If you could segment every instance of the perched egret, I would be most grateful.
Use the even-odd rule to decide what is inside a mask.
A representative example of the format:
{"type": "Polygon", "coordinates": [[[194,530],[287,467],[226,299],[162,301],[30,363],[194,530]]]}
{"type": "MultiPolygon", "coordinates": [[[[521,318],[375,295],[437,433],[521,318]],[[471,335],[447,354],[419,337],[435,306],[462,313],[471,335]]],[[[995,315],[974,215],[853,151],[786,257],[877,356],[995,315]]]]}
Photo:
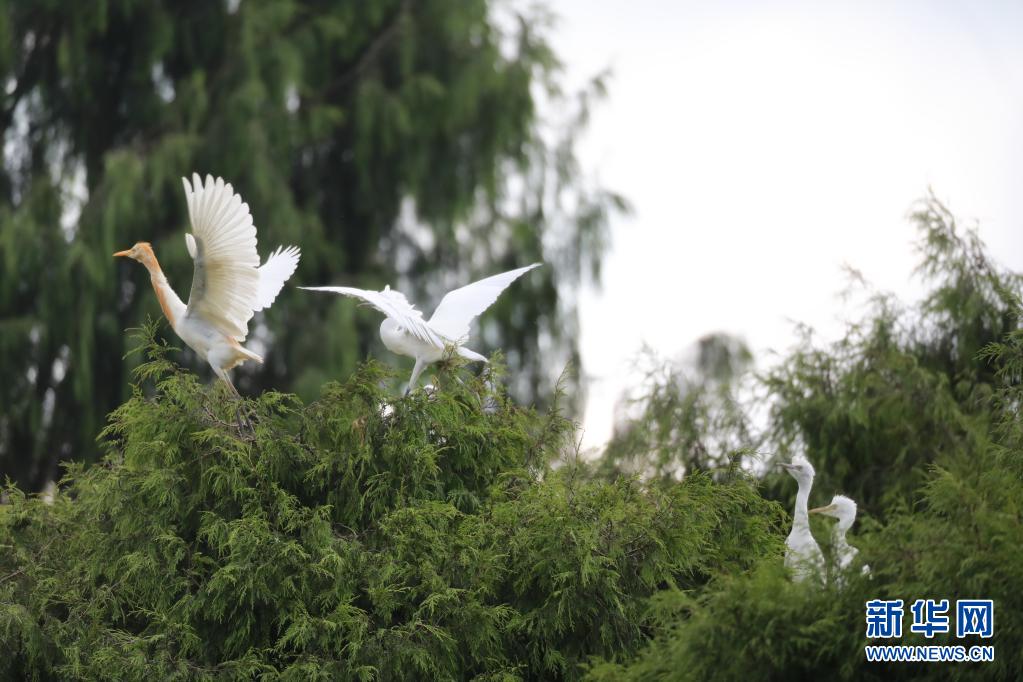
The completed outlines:
{"type": "MultiPolygon", "coordinates": [[[[843,495],[835,495],[829,505],[809,510],[809,513],[817,513],[836,518],[837,522],[833,531],[833,555],[835,564],[839,574],[845,571],[853,562],[859,550],[849,545],[846,539],[846,534],[855,522],[857,511],[857,504],[850,498],[843,495]]],[[[869,574],[869,567],[864,565],[861,573],[869,574]]],[[[837,580],[842,581],[841,574],[837,580]]]]}
{"type": "Polygon", "coordinates": [[[143,264],[150,273],[152,284],[163,312],[179,337],[213,368],[235,395],[239,394],[228,376],[229,370],[248,359],[263,363],[261,356],[241,346],[247,335],[249,321],[255,312],[269,307],[297,266],[301,252],[296,247],[278,248],[260,267],[255,227],[248,207],[224,180],[207,175],[204,186],[198,174],[193,174],[192,184],[183,177],[184,187],[193,234],[185,234],[187,249],[194,262],[193,282],[187,307],[170,286],[149,243],[140,241],[130,249],[112,254],[131,258],[143,264]]]}
{"type": "Polygon", "coordinates": [[[800,582],[819,574],[824,565],[824,557],[817,543],[811,534],[808,517],[808,500],[815,473],[813,467],[803,455],[796,455],[790,463],[780,463],[797,481],[798,489],[794,511],[792,528],[786,540],[785,566],[793,572],[794,581],[800,582]]]}
{"type": "Polygon", "coordinates": [[[471,361],[487,362],[485,357],[463,346],[468,338],[472,320],[489,308],[510,284],[528,271],[541,265],[537,263],[492,276],[467,285],[446,294],[429,320],[424,320],[421,312],[412,305],[403,294],[386,286],[383,291],[372,291],[349,287],[300,287],[307,290],[330,292],[358,298],[380,311],[386,316],[380,327],[380,335],[385,347],[397,354],[415,358],[415,363],[409,382],[409,391],[413,388],[418,378],[427,365],[439,361],[449,352],[471,361]]]}

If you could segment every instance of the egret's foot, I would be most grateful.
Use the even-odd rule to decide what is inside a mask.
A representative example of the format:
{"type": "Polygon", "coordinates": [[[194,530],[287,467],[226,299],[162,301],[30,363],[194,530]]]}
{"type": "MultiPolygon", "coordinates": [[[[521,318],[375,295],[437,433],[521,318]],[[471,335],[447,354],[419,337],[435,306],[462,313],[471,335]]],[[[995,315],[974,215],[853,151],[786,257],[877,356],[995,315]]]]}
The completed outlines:
{"type": "Polygon", "coordinates": [[[255,431],[254,426],[248,415],[245,414],[246,406],[240,397],[236,406],[236,418],[238,425],[239,431],[248,431],[251,436],[255,438],[255,431]]]}

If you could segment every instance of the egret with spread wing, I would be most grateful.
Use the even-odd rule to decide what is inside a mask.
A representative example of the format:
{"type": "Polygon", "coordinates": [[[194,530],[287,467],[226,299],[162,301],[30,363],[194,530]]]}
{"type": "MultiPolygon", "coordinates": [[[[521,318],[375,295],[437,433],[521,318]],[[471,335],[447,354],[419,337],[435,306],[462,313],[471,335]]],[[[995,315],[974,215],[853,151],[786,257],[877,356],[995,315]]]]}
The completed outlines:
{"type": "Polygon", "coordinates": [[[793,517],[793,526],[786,540],[785,566],[792,571],[794,581],[801,582],[807,579],[820,576],[824,565],[824,557],[810,530],[808,512],[808,499],[816,471],[804,456],[796,454],[791,463],[780,463],[797,481],[798,489],[793,517]]]}
{"type": "Polygon", "coordinates": [[[196,173],[191,181],[183,180],[193,234],[185,234],[187,249],[194,262],[193,280],[187,306],[168,284],[149,242],[138,242],[130,249],[113,254],[134,259],[146,267],[163,312],[179,337],[213,368],[214,372],[238,395],[227,373],[231,368],[247,360],[263,363],[262,357],[240,345],[247,335],[248,324],[254,313],[269,307],[297,266],[301,252],[296,247],[278,248],[261,267],[257,250],[256,230],[248,206],[223,179],[207,175],[205,185],[196,173]]]}
{"type": "Polygon", "coordinates": [[[463,346],[468,339],[471,322],[494,303],[500,294],[515,280],[541,263],[531,265],[492,276],[457,289],[446,294],[429,320],[424,320],[422,313],[411,304],[403,294],[387,287],[382,291],[371,291],[348,287],[300,287],[308,290],[330,292],[358,298],[383,313],[386,317],[380,327],[380,335],[385,347],[397,354],[415,358],[415,364],[409,382],[409,391],[413,388],[418,378],[427,365],[441,360],[449,352],[471,361],[486,361],[485,357],[463,346]]]}

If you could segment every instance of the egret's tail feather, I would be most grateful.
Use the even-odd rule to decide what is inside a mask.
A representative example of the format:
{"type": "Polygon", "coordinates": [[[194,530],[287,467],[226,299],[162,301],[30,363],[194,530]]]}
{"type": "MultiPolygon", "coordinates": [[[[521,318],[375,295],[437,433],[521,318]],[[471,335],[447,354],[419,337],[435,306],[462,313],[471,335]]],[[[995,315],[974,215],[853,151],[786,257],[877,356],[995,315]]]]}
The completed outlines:
{"type": "Polygon", "coordinates": [[[464,347],[458,347],[458,355],[470,361],[476,362],[477,361],[487,363],[487,358],[480,354],[464,347]]]}
{"type": "Polygon", "coordinates": [[[250,359],[260,364],[264,364],[264,358],[261,356],[243,347],[239,347],[240,352],[244,355],[246,359],[250,359]]]}
{"type": "Polygon", "coordinates": [[[239,344],[233,346],[234,355],[230,359],[230,366],[224,369],[228,369],[232,368],[248,360],[252,360],[260,364],[264,363],[263,357],[239,344]]]}

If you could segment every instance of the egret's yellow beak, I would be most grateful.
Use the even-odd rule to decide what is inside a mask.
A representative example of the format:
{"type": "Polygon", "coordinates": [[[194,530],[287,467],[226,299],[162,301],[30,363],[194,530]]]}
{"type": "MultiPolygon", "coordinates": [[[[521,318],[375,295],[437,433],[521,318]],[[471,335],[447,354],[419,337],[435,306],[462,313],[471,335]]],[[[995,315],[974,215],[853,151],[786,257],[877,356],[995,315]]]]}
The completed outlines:
{"type": "Polygon", "coordinates": [[[826,514],[837,510],[837,505],[833,504],[829,505],[808,510],[808,513],[819,513],[826,514]]]}
{"type": "Polygon", "coordinates": [[[115,257],[129,257],[130,255],[130,251],[132,250],[128,249],[130,250],[125,250],[117,252],[112,255],[115,257]]]}

